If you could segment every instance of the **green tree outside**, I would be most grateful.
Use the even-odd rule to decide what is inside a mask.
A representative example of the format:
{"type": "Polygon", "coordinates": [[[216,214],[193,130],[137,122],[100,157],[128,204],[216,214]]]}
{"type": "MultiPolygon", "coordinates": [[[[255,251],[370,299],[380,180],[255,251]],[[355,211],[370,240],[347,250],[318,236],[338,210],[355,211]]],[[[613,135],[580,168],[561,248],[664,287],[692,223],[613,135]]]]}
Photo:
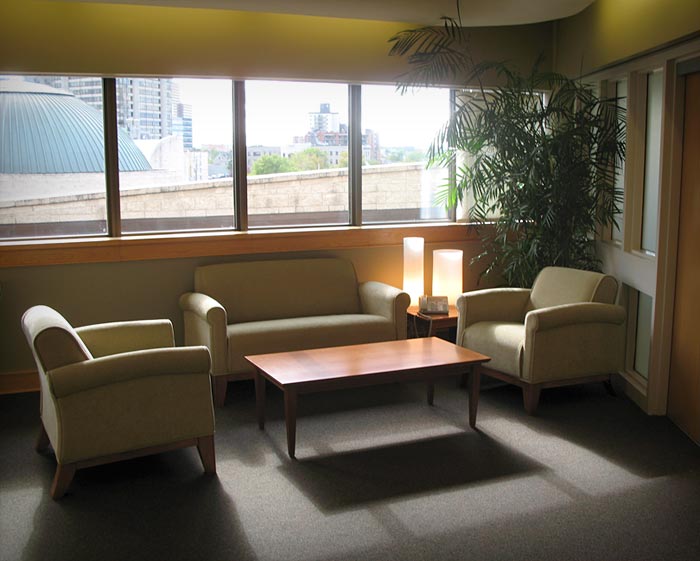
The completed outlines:
{"type": "Polygon", "coordinates": [[[254,162],[253,166],[251,170],[251,175],[258,175],[280,173],[290,172],[298,170],[289,159],[288,159],[276,154],[266,154],[254,162]]]}
{"type": "Polygon", "coordinates": [[[326,169],[329,168],[329,159],[327,154],[318,148],[309,148],[303,151],[293,154],[291,158],[291,162],[295,170],[301,171],[326,169]]]}

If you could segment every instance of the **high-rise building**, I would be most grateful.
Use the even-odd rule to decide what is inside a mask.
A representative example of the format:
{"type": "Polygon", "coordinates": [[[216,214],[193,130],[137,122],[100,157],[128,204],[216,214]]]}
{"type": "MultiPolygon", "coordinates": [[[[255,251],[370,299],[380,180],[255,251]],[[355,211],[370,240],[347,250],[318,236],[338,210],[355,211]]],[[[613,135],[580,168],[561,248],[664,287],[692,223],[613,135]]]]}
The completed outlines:
{"type": "MultiPolygon", "coordinates": [[[[140,140],[160,139],[173,133],[173,120],[175,113],[173,106],[173,84],[171,79],[145,78],[116,78],[116,91],[118,110],[118,126],[126,130],[131,138],[140,140]]],[[[102,79],[97,77],[68,77],[44,76],[28,78],[29,80],[73,93],[76,98],[101,111],[103,107],[102,79]]]]}
{"type": "Polygon", "coordinates": [[[324,132],[340,132],[340,122],[339,113],[331,111],[330,103],[320,103],[320,112],[310,112],[309,117],[310,131],[315,132],[323,131],[324,132]]]}
{"type": "Polygon", "coordinates": [[[192,121],[192,105],[181,103],[175,103],[173,106],[173,111],[172,130],[173,134],[180,135],[183,139],[183,146],[185,150],[193,150],[192,121]]]}

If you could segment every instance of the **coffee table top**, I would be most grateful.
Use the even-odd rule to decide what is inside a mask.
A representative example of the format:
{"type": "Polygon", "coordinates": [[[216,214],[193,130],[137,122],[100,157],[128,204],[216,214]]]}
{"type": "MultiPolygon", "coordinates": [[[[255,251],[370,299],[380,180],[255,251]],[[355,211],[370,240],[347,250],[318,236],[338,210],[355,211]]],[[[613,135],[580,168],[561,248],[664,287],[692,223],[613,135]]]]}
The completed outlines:
{"type": "Polygon", "coordinates": [[[245,356],[248,361],[274,379],[282,386],[334,380],[340,378],[373,376],[371,375],[462,365],[466,366],[489,361],[489,357],[435,337],[364,344],[245,356]]]}

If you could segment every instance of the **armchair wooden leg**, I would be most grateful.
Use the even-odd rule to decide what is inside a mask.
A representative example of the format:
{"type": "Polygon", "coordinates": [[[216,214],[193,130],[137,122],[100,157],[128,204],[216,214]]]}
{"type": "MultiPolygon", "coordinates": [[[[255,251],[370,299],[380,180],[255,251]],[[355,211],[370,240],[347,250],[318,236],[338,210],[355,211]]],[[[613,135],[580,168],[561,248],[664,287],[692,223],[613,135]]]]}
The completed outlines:
{"type": "Polygon", "coordinates": [[[612,381],[610,378],[603,382],[603,383],[608,394],[616,398],[617,394],[612,383],[612,381]]]}
{"type": "Polygon", "coordinates": [[[226,376],[214,376],[213,379],[213,394],[214,405],[217,407],[223,407],[224,405],[226,396],[228,381],[226,376]]]}
{"type": "Polygon", "coordinates": [[[73,479],[76,469],[75,464],[58,464],[56,470],[50,493],[52,499],[56,500],[62,498],[73,479]]]}
{"type": "Polygon", "coordinates": [[[540,396],[541,391],[541,387],[538,385],[531,385],[529,384],[522,387],[523,392],[524,406],[527,414],[532,415],[534,414],[537,408],[540,396]]]}
{"type": "Polygon", "coordinates": [[[205,472],[212,474],[216,474],[215,446],[214,441],[214,435],[197,438],[197,447],[205,472]]]}
{"type": "Polygon", "coordinates": [[[40,453],[44,452],[48,449],[50,445],[50,441],[42,421],[41,423],[39,433],[36,440],[35,445],[35,450],[40,453]]]}

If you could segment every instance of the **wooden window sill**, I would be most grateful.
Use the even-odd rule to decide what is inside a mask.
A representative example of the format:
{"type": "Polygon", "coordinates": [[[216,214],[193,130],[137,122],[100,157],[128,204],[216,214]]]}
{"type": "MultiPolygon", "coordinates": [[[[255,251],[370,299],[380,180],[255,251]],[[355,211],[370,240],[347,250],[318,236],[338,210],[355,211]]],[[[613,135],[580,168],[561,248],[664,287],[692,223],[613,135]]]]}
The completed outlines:
{"type": "Polygon", "coordinates": [[[220,232],[144,235],[113,238],[77,238],[49,240],[0,242],[0,268],[87,263],[116,262],[232,255],[276,253],[299,251],[329,250],[400,245],[404,237],[417,236],[423,237],[427,243],[478,241],[475,229],[464,224],[448,223],[433,223],[329,228],[302,228],[279,230],[261,230],[242,232],[220,232]]]}

